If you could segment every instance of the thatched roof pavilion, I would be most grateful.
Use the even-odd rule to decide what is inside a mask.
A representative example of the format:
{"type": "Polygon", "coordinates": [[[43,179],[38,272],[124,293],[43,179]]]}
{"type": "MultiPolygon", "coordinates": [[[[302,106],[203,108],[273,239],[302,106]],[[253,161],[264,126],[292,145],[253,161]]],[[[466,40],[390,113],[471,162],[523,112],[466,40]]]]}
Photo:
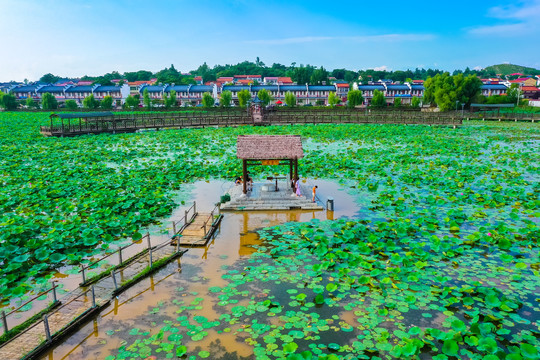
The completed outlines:
{"type": "Polygon", "coordinates": [[[243,192],[247,194],[247,165],[289,165],[291,179],[298,177],[298,159],[304,157],[301,139],[300,135],[240,135],[237,139],[237,157],[243,161],[243,192]]]}
{"type": "Polygon", "coordinates": [[[237,156],[239,159],[254,160],[287,159],[298,159],[303,157],[303,151],[301,139],[300,135],[240,135],[237,139],[237,156]]]}

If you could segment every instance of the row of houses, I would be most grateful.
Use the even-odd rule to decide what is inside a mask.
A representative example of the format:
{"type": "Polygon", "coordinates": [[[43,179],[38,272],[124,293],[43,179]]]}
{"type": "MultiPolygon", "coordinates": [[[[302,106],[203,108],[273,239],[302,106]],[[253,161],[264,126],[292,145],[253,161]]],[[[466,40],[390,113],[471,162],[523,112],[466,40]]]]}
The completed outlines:
{"type": "MultiPolygon", "coordinates": [[[[13,85],[9,88],[0,90],[13,93],[17,100],[23,100],[31,98],[39,102],[44,93],[51,93],[60,103],[71,99],[82,105],[83,99],[93,94],[96,99],[100,100],[109,95],[114,99],[117,106],[121,106],[129,95],[139,95],[142,102],[144,92],[147,91],[151,100],[160,100],[169,96],[174,89],[178,105],[196,105],[201,104],[204,93],[209,92],[218,103],[223,91],[231,91],[233,103],[238,104],[238,93],[243,90],[248,90],[253,98],[260,90],[264,89],[268,91],[275,102],[284,102],[286,92],[292,92],[297,97],[297,103],[305,105],[326,105],[330,92],[334,92],[344,103],[347,99],[347,95],[350,87],[348,83],[335,83],[331,85],[293,85],[289,84],[255,85],[227,84],[219,86],[215,84],[209,85],[177,85],[173,84],[157,85],[149,85],[145,82],[141,82],[134,88],[128,84],[110,86],[94,85],[76,85],[68,84],[63,86],[42,84],[26,85],[13,85]]],[[[353,84],[352,88],[362,91],[365,103],[369,104],[376,90],[382,92],[386,98],[388,103],[392,104],[397,99],[401,99],[401,104],[410,104],[413,97],[423,97],[425,87],[421,84],[394,84],[387,82],[378,82],[367,84],[353,84]]],[[[483,96],[505,95],[508,89],[506,85],[500,84],[483,84],[481,90],[483,96]]],[[[520,88],[525,99],[540,99],[540,89],[534,86],[524,86],[520,88]]]]}

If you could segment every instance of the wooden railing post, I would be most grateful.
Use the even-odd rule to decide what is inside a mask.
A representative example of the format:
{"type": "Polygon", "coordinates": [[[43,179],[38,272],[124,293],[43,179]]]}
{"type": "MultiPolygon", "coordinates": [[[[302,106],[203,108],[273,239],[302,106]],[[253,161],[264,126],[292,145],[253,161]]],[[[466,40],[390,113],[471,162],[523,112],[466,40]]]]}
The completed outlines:
{"type": "Polygon", "coordinates": [[[84,265],[81,264],[82,280],[82,284],[85,284],[86,282],[85,274],[85,270],[84,265]]]}
{"type": "Polygon", "coordinates": [[[92,306],[92,308],[95,308],[96,307],[95,290],[94,285],[92,285],[91,290],[92,306]]]}
{"type": "Polygon", "coordinates": [[[3,312],[2,310],[1,314],[2,322],[4,329],[4,333],[7,333],[8,331],[8,327],[6,315],[4,310],[3,312]]]}
{"type": "Polygon", "coordinates": [[[56,289],[56,285],[55,281],[52,281],[52,287],[53,299],[53,303],[55,303],[56,304],[58,300],[57,299],[56,289]]]}
{"type": "Polygon", "coordinates": [[[116,278],[114,269],[111,273],[115,289],[116,291],[118,288],[117,282],[116,278]]]}
{"type": "Polygon", "coordinates": [[[193,211],[195,215],[197,213],[196,208],[196,201],[194,201],[193,204],[193,211]]]}
{"type": "Polygon", "coordinates": [[[48,318],[46,314],[43,316],[43,320],[45,331],[47,341],[50,342],[51,340],[50,328],[49,327],[48,318]]]}
{"type": "Polygon", "coordinates": [[[122,254],[122,247],[120,247],[119,250],[119,265],[122,265],[123,261],[122,254]]]}
{"type": "Polygon", "coordinates": [[[172,222],[173,231],[173,235],[176,235],[177,231],[176,230],[176,224],[173,220],[172,222]]]}

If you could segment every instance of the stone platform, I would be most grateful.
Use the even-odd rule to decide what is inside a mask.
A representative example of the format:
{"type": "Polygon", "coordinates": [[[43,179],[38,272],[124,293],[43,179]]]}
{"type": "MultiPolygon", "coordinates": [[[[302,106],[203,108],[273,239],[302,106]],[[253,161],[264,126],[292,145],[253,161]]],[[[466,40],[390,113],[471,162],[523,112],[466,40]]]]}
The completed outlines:
{"type": "Polygon", "coordinates": [[[245,211],[268,210],[324,210],[322,204],[311,202],[311,190],[305,186],[301,186],[302,196],[296,196],[286,182],[282,181],[278,183],[278,191],[275,191],[275,182],[271,181],[267,182],[257,182],[253,184],[253,189],[244,195],[242,192],[242,185],[233,185],[227,192],[231,197],[231,201],[221,205],[220,211],[245,211]]]}

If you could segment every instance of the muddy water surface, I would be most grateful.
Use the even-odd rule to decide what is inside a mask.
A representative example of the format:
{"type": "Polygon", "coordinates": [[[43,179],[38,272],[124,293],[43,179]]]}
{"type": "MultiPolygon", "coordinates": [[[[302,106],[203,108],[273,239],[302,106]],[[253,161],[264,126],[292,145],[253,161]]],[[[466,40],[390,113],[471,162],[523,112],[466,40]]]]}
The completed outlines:
{"type": "MultiPolygon", "coordinates": [[[[205,296],[211,287],[227,285],[222,275],[226,273],[226,268],[234,265],[238,261],[248,257],[256,251],[252,246],[261,243],[255,231],[261,228],[272,226],[287,222],[334,219],[345,217],[362,217],[362,210],[351,195],[335,182],[322,180],[305,181],[307,185],[315,184],[319,186],[318,197],[323,203],[330,195],[335,201],[335,211],[275,211],[239,212],[225,213],[219,230],[215,237],[204,248],[190,248],[183,256],[121,294],[95,318],[46,354],[42,359],[54,360],[63,359],[103,359],[111,354],[115,354],[120,346],[138,333],[148,331],[152,334],[160,329],[166,320],[174,321],[179,315],[179,303],[194,304],[194,309],[190,310],[190,317],[201,315],[210,320],[218,319],[220,315],[208,304],[204,304],[205,296]]],[[[186,186],[191,195],[191,200],[176,210],[170,218],[162,220],[161,224],[149,228],[152,242],[157,244],[168,239],[171,226],[170,222],[183,216],[185,209],[196,201],[199,212],[209,212],[230,183],[221,181],[209,181],[186,186]]],[[[218,333],[210,328],[208,337],[196,343],[202,349],[212,349],[212,354],[226,353],[248,358],[252,356],[253,347],[237,341],[237,336],[230,333],[218,333]]],[[[78,281],[75,275],[71,277],[74,284],[78,281]]],[[[147,244],[140,243],[141,250],[147,244]]]]}

